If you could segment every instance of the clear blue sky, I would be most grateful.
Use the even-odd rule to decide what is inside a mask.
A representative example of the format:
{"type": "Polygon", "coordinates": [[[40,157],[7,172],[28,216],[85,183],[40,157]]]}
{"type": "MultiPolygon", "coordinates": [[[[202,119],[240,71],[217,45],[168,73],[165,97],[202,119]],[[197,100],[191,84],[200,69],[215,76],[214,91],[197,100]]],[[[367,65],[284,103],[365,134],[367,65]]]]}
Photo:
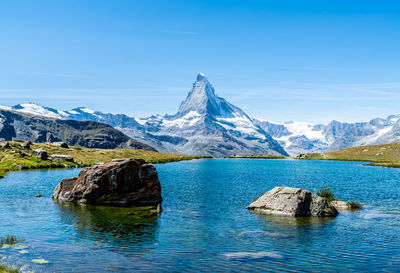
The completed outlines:
{"type": "Polygon", "coordinates": [[[325,122],[335,119],[345,121],[358,121],[400,113],[400,1],[338,0],[334,1],[220,0],[199,1],[183,0],[78,1],[0,0],[0,104],[11,105],[28,101],[62,109],[84,106],[105,112],[124,113],[135,116],[146,116],[157,113],[175,113],[180,103],[186,96],[198,72],[204,72],[215,86],[217,94],[245,110],[249,115],[274,121],[298,120],[316,122],[325,122]]]}

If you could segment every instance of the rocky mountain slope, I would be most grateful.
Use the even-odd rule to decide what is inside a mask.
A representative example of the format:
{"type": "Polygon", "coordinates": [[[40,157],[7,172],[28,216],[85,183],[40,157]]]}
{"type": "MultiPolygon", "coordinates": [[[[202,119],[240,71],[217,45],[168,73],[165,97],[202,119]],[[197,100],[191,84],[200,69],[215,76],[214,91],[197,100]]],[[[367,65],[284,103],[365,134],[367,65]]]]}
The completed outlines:
{"type": "Polygon", "coordinates": [[[129,136],[145,143],[163,152],[174,152],[194,155],[211,156],[222,156],[264,154],[278,154],[287,155],[284,149],[266,132],[253,122],[251,118],[239,108],[231,104],[224,99],[217,96],[213,87],[203,74],[199,74],[193,86],[186,99],[181,104],[178,112],[174,115],[154,116],[147,118],[135,118],[120,114],[108,114],[83,108],[77,108],[70,111],[62,111],[33,104],[24,104],[11,107],[15,111],[27,113],[33,113],[50,117],[62,119],[89,120],[106,123],[118,129],[129,136]]]}
{"type": "Polygon", "coordinates": [[[92,121],[86,121],[66,120],[47,117],[18,112],[11,110],[0,110],[0,139],[9,140],[14,140],[31,141],[40,143],[47,142],[65,142],[71,145],[92,148],[114,149],[115,148],[138,149],[154,151],[152,147],[137,141],[127,136],[109,125],[92,121]]]}

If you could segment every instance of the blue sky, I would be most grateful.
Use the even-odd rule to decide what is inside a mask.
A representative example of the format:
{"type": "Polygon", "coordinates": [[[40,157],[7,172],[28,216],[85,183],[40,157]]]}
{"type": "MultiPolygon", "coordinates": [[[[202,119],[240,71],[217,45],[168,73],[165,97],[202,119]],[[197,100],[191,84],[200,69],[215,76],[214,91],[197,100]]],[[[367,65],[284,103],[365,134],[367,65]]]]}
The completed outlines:
{"type": "Polygon", "coordinates": [[[333,119],[345,121],[359,121],[400,113],[400,6],[399,1],[321,1],[215,0],[209,1],[175,0],[161,1],[149,0],[111,1],[91,0],[79,1],[40,1],[0,0],[0,104],[9,105],[25,102],[33,102],[65,110],[79,105],[106,112],[123,113],[135,116],[146,116],[157,113],[175,113],[180,103],[186,96],[198,72],[205,73],[216,89],[217,94],[245,110],[249,115],[274,121],[297,120],[315,122],[327,122],[333,119]]]}

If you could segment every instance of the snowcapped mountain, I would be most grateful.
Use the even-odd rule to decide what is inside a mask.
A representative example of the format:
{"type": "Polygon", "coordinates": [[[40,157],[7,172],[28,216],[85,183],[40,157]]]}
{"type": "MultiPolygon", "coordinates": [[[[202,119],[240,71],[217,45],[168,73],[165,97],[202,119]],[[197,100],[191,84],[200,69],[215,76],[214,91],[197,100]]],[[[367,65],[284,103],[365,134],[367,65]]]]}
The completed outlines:
{"type": "Polygon", "coordinates": [[[391,115],[385,119],[377,118],[368,122],[352,123],[346,123],[335,121],[330,122],[328,125],[314,124],[303,122],[288,122],[281,124],[274,123],[263,120],[255,119],[254,122],[267,132],[279,142],[289,154],[294,155],[310,152],[325,152],[338,150],[350,147],[357,146],[400,142],[400,116],[391,115]]]}
{"type": "Polygon", "coordinates": [[[106,123],[118,129],[127,135],[151,146],[160,151],[173,152],[196,155],[215,156],[247,155],[260,154],[280,154],[287,155],[284,149],[266,132],[253,122],[251,118],[239,108],[231,104],[224,99],[217,96],[212,85],[203,74],[199,74],[192,88],[187,97],[181,104],[177,113],[173,115],[157,116],[152,116],[148,118],[135,118],[120,114],[107,114],[82,107],[67,111],[62,111],[33,104],[23,104],[11,107],[12,110],[26,113],[62,119],[89,120],[106,123]]]}
{"type": "Polygon", "coordinates": [[[0,106],[0,109],[11,110],[31,114],[62,119],[89,120],[109,124],[129,136],[164,152],[174,152],[199,155],[223,156],[261,154],[271,153],[297,155],[301,153],[334,151],[354,146],[400,142],[400,115],[392,115],[385,119],[377,118],[367,122],[353,123],[345,123],[337,121],[333,121],[326,125],[292,121],[281,124],[259,119],[253,119],[240,109],[215,94],[214,88],[203,74],[199,74],[191,90],[176,114],[162,116],[158,115],[145,118],[136,118],[121,114],[110,114],[92,110],[82,107],[67,111],[62,111],[29,103],[17,105],[12,107],[0,106]]]}

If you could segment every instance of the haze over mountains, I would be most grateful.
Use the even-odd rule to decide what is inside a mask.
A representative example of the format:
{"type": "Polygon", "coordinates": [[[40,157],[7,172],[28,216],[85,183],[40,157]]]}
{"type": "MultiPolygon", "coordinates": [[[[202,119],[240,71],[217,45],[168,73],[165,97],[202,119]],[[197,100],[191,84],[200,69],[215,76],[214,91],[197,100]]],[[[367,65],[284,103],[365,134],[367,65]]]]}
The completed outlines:
{"type": "Polygon", "coordinates": [[[213,87],[206,77],[200,73],[187,97],[181,104],[177,113],[173,115],[158,115],[145,118],[130,117],[123,114],[112,114],[95,111],[82,107],[67,111],[63,111],[33,104],[22,104],[11,107],[1,106],[3,109],[61,119],[88,120],[109,124],[129,136],[162,152],[175,152],[196,155],[223,156],[261,154],[271,154],[296,155],[300,153],[332,151],[354,146],[388,143],[400,141],[400,116],[390,116],[385,119],[377,118],[368,122],[348,123],[333,121],[327,125],[293,121],[280,124],[250,117],[239,108],[231,104],[224,99],[217,96],[213,87]]]}

